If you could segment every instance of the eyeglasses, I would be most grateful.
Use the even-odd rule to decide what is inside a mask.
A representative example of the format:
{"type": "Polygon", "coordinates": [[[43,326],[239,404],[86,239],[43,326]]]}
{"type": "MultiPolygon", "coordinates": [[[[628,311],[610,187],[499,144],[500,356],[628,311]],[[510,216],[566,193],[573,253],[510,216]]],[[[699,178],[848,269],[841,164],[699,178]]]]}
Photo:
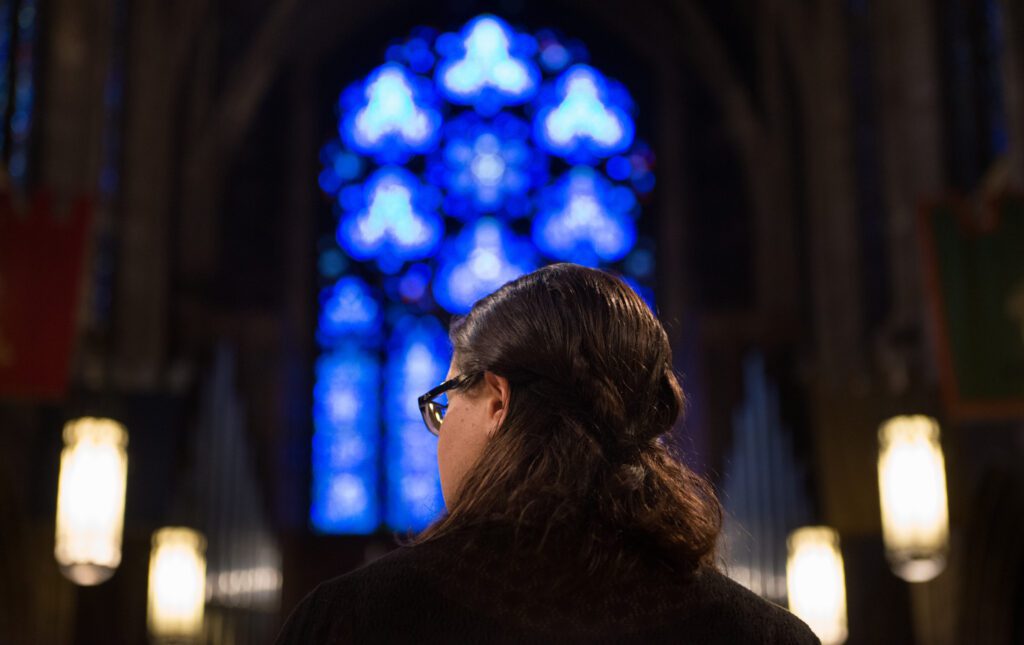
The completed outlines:
{"type": "Polygon", "coordinates": [[[435,436],[439,435],[440,430],[448,405],[446,393],[450,390],[460,387],[477,376],[478,372],[460,375],[446,381],[417,398],[418,404],[426,427],[435,436]]]}

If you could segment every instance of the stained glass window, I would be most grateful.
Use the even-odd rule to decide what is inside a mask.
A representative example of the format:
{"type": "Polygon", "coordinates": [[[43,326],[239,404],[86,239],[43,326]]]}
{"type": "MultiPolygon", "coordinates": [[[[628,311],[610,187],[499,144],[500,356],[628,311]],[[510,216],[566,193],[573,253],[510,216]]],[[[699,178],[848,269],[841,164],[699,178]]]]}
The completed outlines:
{"type": "Polygon", "coordinates": [[[316,337],[319,349],[314,385],[313,490],[310,518],[315,530],[330,533],[370,533],[385,527],[399,531],[423,529],[444,510],[436,463],[436,439],[423,426],[415,397],[444,380],[452,354],[446,331],[451,315],[467,313],[475,301],[508,281],[547,263],[565,261],[611,269],[625,278],[650,304],[654,264],[653,241],[642,232],[641,207],[654,189],[653,153],[636,135],[636,108],[627,88],[594,67],[585,48],[549,30],[527,33],[494,15],[484,14],[445,34],[423,27],[387,48],[384,62],[339,93],[337,131],[321,148],[319,186],[332,205],[331,234],[321,242],[317,264],[320,281],[316,337]]]}
{"type": "Polygon", "coordinates": [[[28,180],[30,140],[32,130],[35,99],[36,47],[38,22],[36,0],[0,0],[0,120],[6,125],[0,126],[0,154],[4,157],[11,180],[17,187],[24,188],[28,180]]]}

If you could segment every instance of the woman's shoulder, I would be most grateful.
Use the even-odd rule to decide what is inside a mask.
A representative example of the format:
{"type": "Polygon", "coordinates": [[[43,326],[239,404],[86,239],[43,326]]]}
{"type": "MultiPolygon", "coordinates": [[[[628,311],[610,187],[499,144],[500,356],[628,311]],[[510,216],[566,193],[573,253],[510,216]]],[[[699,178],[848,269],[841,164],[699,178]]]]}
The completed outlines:
{"type": "Polygon", "coordinates": [[[417,608],[434,595],[426,589],[430,583],[415,563],[428,554],[424,551],[413,547],[400,547],[395,550],[350,572],[331,578],[319,584],[297,605],[288,618],[276,641],[279,645],[305,643],[337,643],[358,641],[361,634],[371,633],[391,616],[399,615],[393,611],[400,607],[403,617],[417,616],[417,608]]]}
{"type": "Polygon", "coordinates": [[[695,590],[700,598],[701,610],[693,616],[695,620],[704,624],[718,626],[737,631],[738,642],[746,642],[744,635],[757,642],[806,643],[820,643],[819,639],[803,621],[786,609],[756,594],[716,569],[703,568],[694,579],[695,590]]]}
{"type": "Polygon", "coordinates": [[[421,596],[417,591],[418,587],[429,583],[430,576],[425,574],[425,565],[432,557],[431,550],[416,546],[401,546],[351,571],[331,578],[319,584],[310,594],[310,598],[322,605],[338,605],[351,607],[355,604],[375,604],[380,597],[399,601],[403,595],[414,594],[421,596]]]}
{"type": "Polygon", "coordinates": [[[716,570],[705,567],[682,583],[675,576],[651,575],[624,585],[601,586],[596,599],[574,594],[545,596],[544,572],[532,572],[528,579],[517,581],[519,570],[488,567],[462,555],[457,545],[445,540],[400,548],[356,570],[321,583],[294,611],[278,643],[344,642],[369,633],[390,633],[401,620],[404,633],[419,633],[439,627],[435,620],[423,622],[421,616],[471,617],[460,629],[482,629],[485,634],[495,625],[518,626],[540,634],[571,623],[593,638],[602,633],[619,632],[625,641],[648,642],[721,642],[816,643],[820,642],[803,622],[782,608],[758,596],[716,570]]]}
{"type": "MultiPolygon", "coordinates": [[[[625,581],[589,582],[595,594],[575,592],[564,597],[556,590],[548,597],[545,571],[516,566],[514,558],[505,553],[492,553],[482,560],[461,549],[459,540],[444,539],[397,549],[368,566],[336,579],[334,584],[354,592],[383,591],[393,598],[396,584],[406,590],[429,588],[435,597],[447,596],[463,609],[470,608],[499,619],[554,617],[557,624],[573,623],[578,618],[588,621],[587,615],[576,616],[577,612],[588,610],[612,622],[603,626],[633,622],[677,633],[706,630],[709,637],[695,639],[691,642],[752,642],[813,644],[821,642],[805,623],[786,609],[756,594],[713,567],[702,567],[690,575],[671,574],[662,569],[645,568],[625,581]],[[530,604],[538,605],[539,614],[530,611],[530,604]]],[[[546,624],[542,621],[533,625],[543,629],[546,624]]]]}

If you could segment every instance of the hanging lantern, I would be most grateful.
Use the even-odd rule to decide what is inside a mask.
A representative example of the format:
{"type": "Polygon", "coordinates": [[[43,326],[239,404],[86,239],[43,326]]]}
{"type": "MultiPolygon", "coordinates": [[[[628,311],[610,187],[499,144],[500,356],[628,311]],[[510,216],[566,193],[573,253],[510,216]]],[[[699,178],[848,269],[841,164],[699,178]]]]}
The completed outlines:
{"type": "Polygon", "coordinates": [[[127,432],[122,425],[110,419],[87,417],[67,422],[63,431],[64,447],[62,451],[58,487],[55,540],[55,557],[63,574],[74,583],[87,586],[101,583],[109,578],[120,564],[124,516],[127,468],[127,432]]]}
{"type": "Polygon", "coordinates": [[[182,527],[165,527],[153,533],[149,573],[147,621],[150,633],[155,640],[195,640],[201,636],[204,616],[206,568],[205,549],[205,538],[197,531],[182,527]]]}
{"type": "Polygon", "coordinates": [[[879,430],[880,451],[878,469],[882,526],[887,556],[894,573],[910,582],[922,582],[932,579],[944,569],[948,547],[948,508],[944,458],[939,442],[939,426],[935,420],[925,415],[895,417],[884,423],[879,430]]]}
{"type": "Polygon", "coordinates": [[[844,566],[839,547],[839,537],[835,530],[822,526],[808,526],[793,531],[787,540],[788,552],[786,576],[789,607],[792,612],[808,624],[824,645],[835,645],[845,642],[848,634],[844,566]]]}

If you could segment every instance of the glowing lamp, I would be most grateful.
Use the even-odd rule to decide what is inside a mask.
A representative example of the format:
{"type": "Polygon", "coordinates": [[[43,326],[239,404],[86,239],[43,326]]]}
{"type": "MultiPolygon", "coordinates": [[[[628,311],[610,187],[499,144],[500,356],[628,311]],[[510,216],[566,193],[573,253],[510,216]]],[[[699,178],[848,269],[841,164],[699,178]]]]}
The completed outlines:
{"type": "Polygon", "coordinates": [[[844,643],[848,634],[844,564],[839,548],[839,537],[835,530],[822,526],[808,526],[793,531],[787,540],[788,552],[786,576],[789,607],[792,612],[808,624],[825,645],[844,643]]]}
{"type": "Polygon", "coordinates": [[[64,576],[77,584],[87,586],[99,584],[111,577],[121,561],[121,555],[127,472],[127,432],[122,425],[110,419],[86,417],[67,422],[63,431],[64,447],[62,451],[58,487],[54,554],[64,576]]]}
{"type": "Polygon", "coordinates": [[[897,416],[881,425],[879,432],[880,453],[878,461],[878,472],[883,535],[888,559],[894,572],[909,582],[922,582],[932,579],[944,569],[948,547],[948,509],[944,458],[939,442],[939,426],[935,420],[926,416],[897,416]]]}
{"type": "Polygon", "coordinates": [[[149,570],[147,621],[150,633],[155,640],[179,640],[198,639],[202,633],[204,612],[206,567],[204,537],[196,531],[182,527],[165,527],[153,533],[149,570]]]}

